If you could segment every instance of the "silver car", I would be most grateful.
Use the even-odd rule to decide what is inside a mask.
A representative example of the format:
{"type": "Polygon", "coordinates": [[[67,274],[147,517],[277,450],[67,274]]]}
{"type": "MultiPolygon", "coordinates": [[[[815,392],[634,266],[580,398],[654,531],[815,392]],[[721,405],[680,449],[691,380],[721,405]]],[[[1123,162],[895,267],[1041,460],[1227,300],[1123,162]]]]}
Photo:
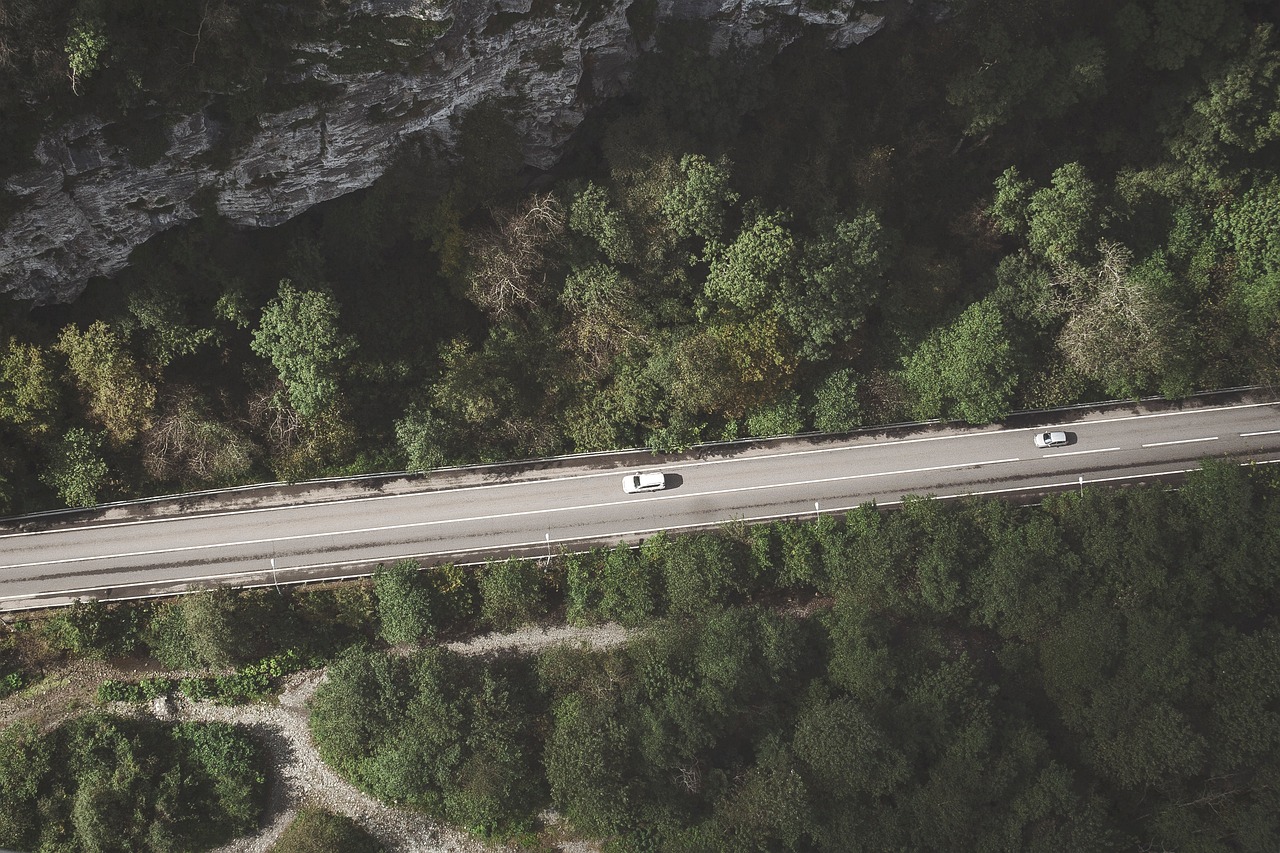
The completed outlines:
{"type": "Polygon", "coordinates": [[[1066,432],[1044,432],[1036,435],[1034,439],[1035,445],[1040,448],[1048,448],[1062,446],[1069,444],[1066,432]]]}

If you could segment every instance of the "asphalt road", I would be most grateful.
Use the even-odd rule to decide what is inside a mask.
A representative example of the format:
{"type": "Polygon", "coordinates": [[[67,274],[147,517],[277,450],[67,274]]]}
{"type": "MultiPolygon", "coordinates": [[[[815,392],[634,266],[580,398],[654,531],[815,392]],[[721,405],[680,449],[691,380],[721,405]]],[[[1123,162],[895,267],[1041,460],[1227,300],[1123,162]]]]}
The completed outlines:
{"type": "Polygon", "coordinates": [[[873,500],[882,505],[898,502],[903,495],[1034,494],[1072,486],[1132,481],[1189,470],[1207,456],[1280,463],[1280,402],[1165,410],[1063,413],[1060,421],[1040,419],[1035,427],[972,429],[921,428],[899,437],[864,437],[836,442],[803,440],[684,458],[658,466],[668,477],[668,490],[628,496],[621,489],[622,474],[637,468],[563,465],[510,478],[488,476],[451,488],[189,514],[54,526],[50,529],[0,535],[0,611],[64,604],[76,597],[111,599],[166,594],[212,584],[260,585],[364,574],[380,563],[408,557],[466,562],[515,553],[537,554],[579,545],[638,539],[655,531],[707,526],[733,519],[757,520],[843,511],[873,500]],[[1051,429],[1066,430],[1072,443],[1061,448],[1036,449],[1033,434],[1051,429]]]}

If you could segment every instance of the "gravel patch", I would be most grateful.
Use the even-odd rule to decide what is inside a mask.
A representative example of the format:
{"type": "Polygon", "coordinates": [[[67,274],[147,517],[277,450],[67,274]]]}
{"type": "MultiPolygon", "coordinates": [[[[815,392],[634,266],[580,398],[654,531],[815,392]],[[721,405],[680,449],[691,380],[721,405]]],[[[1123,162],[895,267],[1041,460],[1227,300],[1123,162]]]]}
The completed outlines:
{"type": "Polygon", "coordinates": [[[554,645],[569,644],[601,648],[607,648],[623,643],[634,633],[614,622],[598,626],[581,627],[563,626],[545,627],[531,626],[509,633],[494,633],[478,636],[465,641],[450,643],[445,647],[461,655],[479,655],[504,652],[533,653],[554,645]]]}

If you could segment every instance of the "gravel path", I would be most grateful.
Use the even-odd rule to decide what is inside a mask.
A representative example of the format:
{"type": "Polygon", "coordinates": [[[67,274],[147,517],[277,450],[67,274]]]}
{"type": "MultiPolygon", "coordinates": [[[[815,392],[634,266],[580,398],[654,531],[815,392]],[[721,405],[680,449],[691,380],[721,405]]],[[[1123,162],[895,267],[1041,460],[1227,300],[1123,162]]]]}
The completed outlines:
{"type": "MultiPolygon", "coordinates": [[[[450,853],[487,850],[486,846],[458,831],[436,823],[418,813],[386,805],[344,781],[323,762],[311,738],[307,722],[307,702],[325,677],[325,670],[311,670],[286,678],[277,704],[260,703],[242,706],[221,706],[208,702],[192,702],[179,697],[167,707],[162,701],[150,707],[151,714],[168,719],[220,721],[246,726],[268,749],[273,770],[265,825],[254,835],[240,838],[218,849],[214,853],[266,853],[294,817],[300,805],[311,804],[350,817],[374,834],[390,853],[450,853]]],[[[588,628],[532,627],[508,634],[490,634],[447,646],[453,651],[467,655],[517,651],[528,654],[560,643],[578,643],[602,648],[626,641],[628,630],[613,624],[588,628]]],[[[568,853],[586,853],[599,848],[580,842],[569,842],[558,848],[568,853]]]]}
{"type": "MultiPolygon", "coordinates": [[[[285,678],[278,702],[225,707],[207,701],[193,702],[180,696],[147,705],[114,702],[109,709],[123,716],[152,716],[168,720],[220,721],[245,726],[267,748],[272,769],[265,823],[255,835],[243,837],[217,849],[214,853],[266,853],[303,805],[315,805],[351,818],[373,833],[391,853],[477,853],[491,848],[452,828],[435,823],[419,813],[389,806],[363,793],[339,777],[322,760],[309,734],[307,703],[325,677],[325,670],[310,670],[285,678]]],[[[133,661],[140,668],[120,667],[89,660],[77,660],[51,673],[35,688],[0,700],[0,719],[6,725],[23,720],[47,731],[66,720],[98,707],[95,691],[104,680],[153,676],[180,677],[189,673],[165,671],[133,661]]],[[[626,642],[631,632],[615,624],[583,628],[531,626],[512,633],[483,635],[446,646],[458,654],[534,653],[558,644],[574,644],[602,648],[626,642]]],[[[599,847],[585,842],[565,842],[555,847],[565,853],[590,853],[599,847]]]]}

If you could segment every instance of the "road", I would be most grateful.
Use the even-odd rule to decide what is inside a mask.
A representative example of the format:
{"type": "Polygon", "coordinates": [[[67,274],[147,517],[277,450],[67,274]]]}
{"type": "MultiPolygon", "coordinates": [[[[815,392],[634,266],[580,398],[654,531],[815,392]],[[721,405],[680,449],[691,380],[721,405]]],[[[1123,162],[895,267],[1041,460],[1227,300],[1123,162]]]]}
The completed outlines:
{"type": "Polygon", "coordinates": [[[88,524],[66,523],[0,536],[0,611],[64,604],[77,597],[113,599],[168,594],[211,584],[262,585],[369,573],[378,563],[413,557],[435,562],[468,562],[515,553],[536,554],[591,543],[634,541],[656,531],[709,526],[731,519],[758,520],[839,512],[869,501],[891,505],[907,494],[1019,496],[1078,486],[1139,480],[1193,469],[1203,457],[1223,457],[1267,463],[1280,462],[1280,403],[1269,401],[1150,410],[1135,407],[1037,417],[1036,425],[968,430],[929,427],[837,441],[800,439],[762,447],[709,450],[660,464],[625,467],[617,460],[528,471],[517,477],[476,476],[455,487],[188,514],[159,515],[88,524]],[[640,495],[623,495],[620,478],[628,471],[659,468],[668,475],[668,490],[640,495]],[[1052,429],[1067,431],[1072,443],[1061,448],[1036,449],[1033,434],[1052,429]]]}

